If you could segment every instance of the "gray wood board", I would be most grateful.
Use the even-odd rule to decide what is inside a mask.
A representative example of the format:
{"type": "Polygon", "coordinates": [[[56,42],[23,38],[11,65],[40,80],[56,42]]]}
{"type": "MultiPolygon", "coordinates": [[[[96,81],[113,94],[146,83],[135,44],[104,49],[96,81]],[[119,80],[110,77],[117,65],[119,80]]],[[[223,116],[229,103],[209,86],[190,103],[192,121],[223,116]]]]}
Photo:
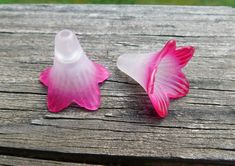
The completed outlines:
{"type": "Polygon", "coordinates": [[[111,163],[131,163],[135,161],[139,164],[146,162],[186,162],[230,164],[235,163],[235,38],[235,9],[227,7],[185,7],[179,6],[101,5],[0,5],[0,129],[0,154],[51,160],[81,162],[104,164],[111,163]],[[47,89],[42,86],[38,80],[39,73],[46,67],[52,65],[54,41],[56,32],[66,28],[75,31],[84,49],[92,60],[99,62],[108,68],[112,75],[101,88],[102,94],[102,106],[97,112],[88,112],[73,105],[61,113],[55,114],[47,113],[46,98],[47,89]],[[173,38],[176,39],[179,46],[188,45],[195,46],[196,52],[193,58],[184,70],[190,82],[190,93],[185,97],[171,102],[169,116],[164,119],[157,118],[145,92],[137,83],[118,70],[116,66],[116,60],[122,53],[144,53],[151,52],[161,49],[165,42],[173,38]]]}
{"type": "MultiPolygon", "coordinates": [[[[91,164],[70,163],[66,162],[62,162],[47,160],[43,160],[37,159],[27,158],[12,156],[0,155],[0,165],[7,166],[28,166],[26,165],[35,166],[62,166],[60,165],[67,166],[87,166],[91,164]]],[[[97,165],[92,165],[95,166],[99,166],[97,165]]]]}

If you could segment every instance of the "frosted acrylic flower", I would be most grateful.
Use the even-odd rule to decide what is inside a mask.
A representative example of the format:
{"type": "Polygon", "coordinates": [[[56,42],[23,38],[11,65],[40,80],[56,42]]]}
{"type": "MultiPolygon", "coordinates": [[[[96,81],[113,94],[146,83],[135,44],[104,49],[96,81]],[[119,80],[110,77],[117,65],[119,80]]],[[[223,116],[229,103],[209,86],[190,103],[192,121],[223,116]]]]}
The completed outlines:
{"type": "Polygon", "coordinates": [[[164,117],[168,114],[168,110],[170,99],[174,99],[179,98],[184,96],[188,93],[189,89],[189,83],[185,76],[181,70],[188,62],[192,57],[194,53],[194,48],[191,46],[176,48],[176,40],[171,40],[166,43],[164,48],[160,51],[155,53],[145,54],[129,54],[123,55],[118,58],[117,65],[119,69],[131,77],[135,80],[144,88],[148,95],[157,113],[160,117],[164,117]]]}
{"type": "Polygon", "coordinates": [[[42,72],[40,76],[40,80],[44,85],[48,87],[47,104],[50,112],[58,112],[69,106],[73,102],[89,110],[95,110],[99,108],[100,104],[100,94],[99,83],[101,83],[109,77],[109,73],[103,66],[88,59],[79,42],[76,36],[72,31],[68,30],[63,30],[58,33],[55,38],[54,58],[54,62],[52,67],[47,68],[42,72]]]}

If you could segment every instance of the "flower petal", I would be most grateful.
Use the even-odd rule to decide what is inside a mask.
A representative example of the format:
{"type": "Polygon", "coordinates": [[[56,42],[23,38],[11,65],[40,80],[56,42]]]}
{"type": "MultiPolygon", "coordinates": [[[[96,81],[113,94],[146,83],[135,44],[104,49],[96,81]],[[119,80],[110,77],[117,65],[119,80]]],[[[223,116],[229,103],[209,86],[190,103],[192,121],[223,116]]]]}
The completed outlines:
{"type": "Polygon", "coordinates": [[[176,50],[176,41],[174,40],[169,40],[165,45],[162,50],[158,53],[157,58],[160,59],[164,58],[164,56],[171,54],[176,50]]]}
{"type": "Polygon", "coordinates": [[[49,83],[48,77],[49,79],[48,75],[51,69],[51,67],[48,67],[42,71],[39,78],[40,82],[44,84],[46,86],[48,86],[48,81],[49,83]]]}
{"type": "Polygon", "coordinates": [[[48,88],[47,102],[49,111],[54,113],[59,112],[69,106],[71,102],[71,98],[70,98],[69,94],[62,92],[64,91],[59,91],[56,89],[52,88],[48,88]]]}
{"type": "Polygon", "coordinates": [[[155,110],[160,117],[164,117],[167,116],[168,112],[169,103],[169,99],[167,95],[165,94],[164,89],[163,87],[162,89],[160,85],[155,87],[153,92],[148,94],[151,101],[155,109],[155,110]]]}
{"type": "Polygon", "coordinates": [[[185,47],[181,47],[175,50],[174,55],[176,57],[181,68],[183,68],[188,62],[192,57],[194,53],[195,49],[193,48],[195,47],[189,46],[185,47]]]}
{"type": "Polygon", "coordinates": [[[159,64],[156,70],[155,81],[155,86],[161,86],[161,88],[163,88],[164,93],[166,93],[168,97],[173,98],[177,98],[185,96],[188,93],[189,89],[189,83],[187,79],[186,79],[184,75],[181,71],[181,69],[179,65],[175,59],[171,54],[169,54],[163,58],[159,64]]]}
{"type": "Polygon", "coordinates": [[[100,91],[98,85],[94,85],[90,86],[85,90],[80,91],[79,94],[75,95],[74,98],[74,102],[78,104],[80,106],[85,108],[89,110],[97,110],[100,106],[100,91]]]}
{"type": "Polygon", "coordinates": [[[97,77],[98,83],[101,83],[105,80],[110,76],[110,73],[108,71],[103,65],[93,62],[95,65],[97,71],[97,75],[96,73],[97,77]]]}

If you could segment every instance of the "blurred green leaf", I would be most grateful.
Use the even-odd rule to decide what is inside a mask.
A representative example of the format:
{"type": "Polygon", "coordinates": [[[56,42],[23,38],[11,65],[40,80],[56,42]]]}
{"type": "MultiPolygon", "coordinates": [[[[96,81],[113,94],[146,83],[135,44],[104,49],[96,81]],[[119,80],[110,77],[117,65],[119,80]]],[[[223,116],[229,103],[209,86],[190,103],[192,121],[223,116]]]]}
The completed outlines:
{"type": "Polygon", "coordinates": [[[53,3],[72,4],[153,4],[172,5],[191,5],[210,6],[230,6],[235,7],[235,0],[0,0],[0,4],[4,4],[21,3],[53,3]]]}

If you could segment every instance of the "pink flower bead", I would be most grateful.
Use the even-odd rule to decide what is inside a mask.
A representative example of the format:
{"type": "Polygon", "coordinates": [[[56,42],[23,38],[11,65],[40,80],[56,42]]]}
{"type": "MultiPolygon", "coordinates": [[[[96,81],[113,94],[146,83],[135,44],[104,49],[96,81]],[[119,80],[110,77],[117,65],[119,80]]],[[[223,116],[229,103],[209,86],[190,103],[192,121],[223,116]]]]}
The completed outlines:
{"type": "Polygon", "coordinates": [[[195,49],[191,46],[176,48],[176,40],[171,40],[166,43],[164,48],[160,51],[155,53],[145,54],[122,55],[118,59],[117,65],[119,69],[131,77],[135,80],[144,88],[148,95],[157,113],[161,117],[167,116],[170,99],[180,98],[186,95],[189,91],[189,82],[181,70],[188,62],[192,58],[195,49]]]}
{"type": "Polygon", "coordinates": [[[40,80],[44,85],[48,87],[47,104],[50,112],[58,112],[68,107],[71,103],[75,103],[89,110],[97,110],[100,106],[100,94],[99,83],[101,83],[109,77],[110,73],[101,65],[96,63],[89,60],[82,48],[76,36],[72,31],[68,30],[63,30],[58,33],[55,38],[54,63],[52,67],[47,68],[42,72],[40,76],[40,80]]]}

